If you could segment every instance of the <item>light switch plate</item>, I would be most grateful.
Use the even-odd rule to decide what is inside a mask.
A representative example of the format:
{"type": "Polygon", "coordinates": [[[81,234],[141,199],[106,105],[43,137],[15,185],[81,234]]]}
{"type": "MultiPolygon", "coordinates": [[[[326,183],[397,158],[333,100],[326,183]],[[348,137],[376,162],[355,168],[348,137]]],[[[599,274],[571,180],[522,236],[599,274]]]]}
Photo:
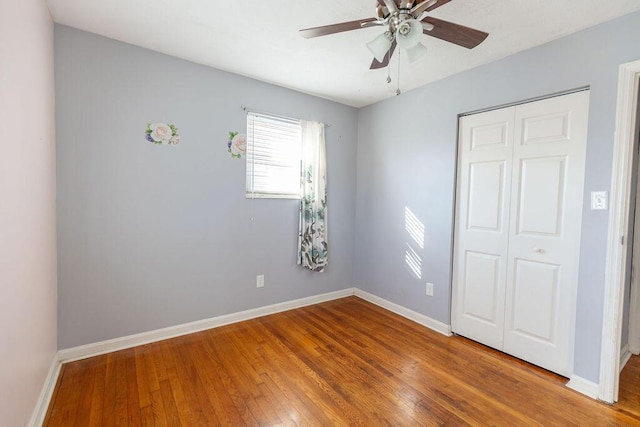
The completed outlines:
{"type": "Polygon", "coordinates": [[[608,210],[608,193],[605,191],[591,191],[591,210],[608,210]]]}

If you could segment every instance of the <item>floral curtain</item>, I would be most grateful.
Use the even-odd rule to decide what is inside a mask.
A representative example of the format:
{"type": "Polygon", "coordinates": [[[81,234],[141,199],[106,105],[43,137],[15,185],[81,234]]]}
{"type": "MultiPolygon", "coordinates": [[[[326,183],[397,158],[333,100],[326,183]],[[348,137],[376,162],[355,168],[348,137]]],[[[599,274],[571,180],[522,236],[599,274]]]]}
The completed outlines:
{"type": "Polygon", "coordinates": [[[322,272],[328,263],[327,250],[327,215],[326,170],[326,157],[324,124],[313,121],[301,121],[302,133],[302,152],[301,185],[298,249],[298,264],[312,271],[322,272]]]}

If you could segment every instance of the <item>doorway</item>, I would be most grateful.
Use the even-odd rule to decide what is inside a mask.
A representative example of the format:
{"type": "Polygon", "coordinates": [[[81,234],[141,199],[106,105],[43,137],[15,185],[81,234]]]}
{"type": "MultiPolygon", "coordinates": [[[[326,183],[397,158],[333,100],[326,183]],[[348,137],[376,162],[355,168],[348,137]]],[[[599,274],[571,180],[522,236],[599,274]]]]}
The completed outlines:
{"type": "Polygon", "coordinates": [[[618,93],[611,187],[611,211],[609,221],[607,256],[605,272],[605,289],[600,371],[600,379],[598,389],[598,399],[611,403],[618,400],[620,372],[625,286],[625,278],[627,273],[629,236],[628,235],[630,224],[633,220],[631,213],[635,154],[634,144],[637,136],[637,128],[638,102],[640,82],[640,60],[620,65],[619,76],[618,93]]]}
{"type": "Polygon", "coordinates": [[[640,244],[640,199],[639,195],[640,185],[640,175],[639,171],[640,159],[640,94],[638,94],[635,128],[635,138],[633,142],[634,159],[633,159],[631,176],[632,184],[629,197],[631,209],[629,213],[630,218],[629,223],[628,240],[631,244],[627,249],[627,262],[625,274],[623,300],[623,315],[621,333],[621,354],[620,371],[622,371],[632,354],[638,355],[640,351],[640,244]]]}

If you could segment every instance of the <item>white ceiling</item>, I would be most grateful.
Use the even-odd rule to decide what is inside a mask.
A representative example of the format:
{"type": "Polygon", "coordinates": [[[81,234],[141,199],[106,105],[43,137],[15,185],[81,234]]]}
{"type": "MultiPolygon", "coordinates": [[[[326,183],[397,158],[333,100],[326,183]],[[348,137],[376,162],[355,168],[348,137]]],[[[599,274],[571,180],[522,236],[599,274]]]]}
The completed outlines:
{"type": "MultiPolygon", "coordinates": [[[[360,19],[374,16],[376,0],[329,0],[315,1],[293,0],[248,0],[242,1],[196,0],[47,0],[55,22],[195,62],[357,107],[364,106],[396,95],[397,52],[391,62],[392,84],[385,84],[387,70],[368,70],[372,58],[365,44],[383,31],[381,27],[368,28],[306,40],[297,33],[298,29],[360,19]]],[[[563,36],[640,9],[640,0],[454,0],[431,12],[432,16],[488,32],[490,36],[477,48],[470,50],[424,35],[421,41],[430,49],[427,56],[410,65],[401,57],[401,90],[406,91],[459,72],[553,40],[563,36]]]]}

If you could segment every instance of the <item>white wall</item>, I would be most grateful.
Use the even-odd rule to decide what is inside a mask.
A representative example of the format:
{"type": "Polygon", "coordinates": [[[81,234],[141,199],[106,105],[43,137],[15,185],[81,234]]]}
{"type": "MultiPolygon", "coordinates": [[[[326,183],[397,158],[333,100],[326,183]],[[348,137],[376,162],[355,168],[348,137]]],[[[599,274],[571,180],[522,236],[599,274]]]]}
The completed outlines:
{"type": "Polygon", "coordinates": [[[0,149],[0,426],[23,426],[29,421],[56,350],[56,325],[55,161],[53,54],[53,25],[44,0],[0,0],[0,115],[2,119],[0,149]]]}

